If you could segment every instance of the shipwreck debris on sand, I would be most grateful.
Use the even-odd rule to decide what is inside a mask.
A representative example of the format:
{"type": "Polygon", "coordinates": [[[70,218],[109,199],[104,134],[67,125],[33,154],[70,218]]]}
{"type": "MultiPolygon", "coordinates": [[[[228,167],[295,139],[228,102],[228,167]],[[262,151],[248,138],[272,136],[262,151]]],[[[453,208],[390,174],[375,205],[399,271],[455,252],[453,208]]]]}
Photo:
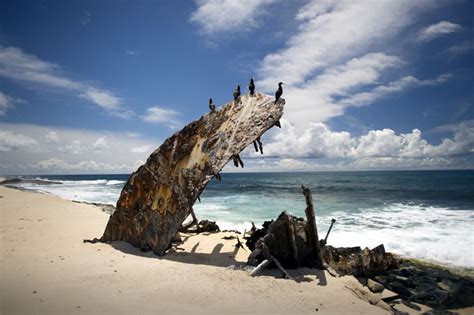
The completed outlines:
{"type": "Polygon", "coordinates": [[[220,179],[219,171],[231,160],[236,157],[249,145],[256,141],[281,118],[285,102],[283,98],[276,102],[274,98],[260,93],[240,95],[233,101],[204,115],[199,119],[189,124],[169,138],[156,150],[152,153],[144,165],[132,174],[122,191],[115,211],[110,218],[100,241],[125,241],[139,248],[148,248],[158,255],[163,255],[185,219],[192,212],[192,207],[209,181],[214,177],[220,179]]]}
{"type": "MultiPolygon", "coordinates": [[[[254,230],[247,239],[246,244],[251,251],[247,264],[259,267],[259,271],[263,270],[262,263],[266,260],[270,261],[264,265],[269,267],[271,261],[281,270],[285,277],[288,277],[284,268],[293,268],[304,267],[326,269],[334,276],[347,275],[370,277],[388,269],[399,268],[393,255],[385,252],[384,246],[380,245],[371,250],[358,247],[346,248],[336,248],[325,245],[325,240],[319,240],[311,191],[303,185],[302,189],[306,202],[306,219],[296,217],[283,211],[275,221],[267,221],[263,224],[263,228],[254,230]]],[[[259,272],[253,272],[254,276],[259,272]]]]}

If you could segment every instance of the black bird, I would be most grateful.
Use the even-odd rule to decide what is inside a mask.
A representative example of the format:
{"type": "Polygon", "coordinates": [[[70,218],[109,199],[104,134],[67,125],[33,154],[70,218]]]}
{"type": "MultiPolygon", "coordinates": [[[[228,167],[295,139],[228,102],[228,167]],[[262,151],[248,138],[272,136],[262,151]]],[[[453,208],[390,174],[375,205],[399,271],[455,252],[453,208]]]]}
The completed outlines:
{"type": "Polygon", "coordinates": [[[239,164],[239,163],[235,155],[231,158],[233,159],[234,166],[238,168],[239,164]]]}
{"type": "Polygon", "coordinates": [[[237,154],[232,156],[233,162],[235,167],[239,167],[239,165],[243,168],[244,168],[244,164],[239,155],[240,154],[237,154]]]}
{"type": "Polygon", "coordinates": [[[258,150],[258,146],[257,141],[253,141],[253,144],[256,152],[260,151],[258,150]]]}
{"type": "Polygon", "coordinates": [[[284,84],[283,82],[279,82],[278,85],[279,86],[275,94],[275,102],[276,104],[282,95],[283,93],[283,91],[282,85],[284,84]]]}
{"type": "Polygon", "coordinates": [[[237,160],[239,165],[243,168],[244,168],[244,164],[242,160],[241,159],[239,154],[237,154],[236,157],[237,160]]]}
{"type": "Polygon", "coordinates": [[[238,99],[238,97],[241,95],[240,86],[239,84],[236,89],[233,93],[234,101],[238,99]]]}
{"type": "Polygon", "coordinates": [[[215,110],[215,106],[213,102],[212,98],[209,98],[209,108],[212,112],[213,111],[215,110]]]}
{"type": "Polygon", "coordinates": [[[250,94],[252,97],[254,94],[255,90],[255,86],[253,78],[251,78],[250,81],[248,88],[249,88],[250,94]]]}
{"type": "Polygon", "coordinates": [[[260,153],[263,154],[263,146],[260,138],[259,136],[256,140],[257,143],[259,148],[260,153]]]}

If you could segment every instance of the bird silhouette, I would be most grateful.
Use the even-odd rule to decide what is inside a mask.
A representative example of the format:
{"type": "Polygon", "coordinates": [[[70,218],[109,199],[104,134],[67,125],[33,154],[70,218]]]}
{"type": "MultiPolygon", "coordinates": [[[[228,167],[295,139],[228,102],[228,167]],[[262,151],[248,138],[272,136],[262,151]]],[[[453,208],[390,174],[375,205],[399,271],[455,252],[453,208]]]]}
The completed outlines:
{"type": "Polygon", "coordinates": [[[236,91],[235,89],[233,93],[234,101],[238,99],[238,98],[241,94],[240,87],[240,85],[237,85],[236,91]]]}
{"type": "Polygon", "coordinates": [[[278,88],[275,94],[275,102],[276,104],[282,95],[283,93],[283,91],[282,85],[284,84],[283,82],[279,82],[278,84],[278,88]]]}
{"type": "Polygon", "coordinates": [[[209,108],[212,112],[213,111],[215,110],[215,106],[213,102],[212,98],[209,98],[209,108]]]}
{"type": "Polygon", "coordinates": [[[251,78],[250,81],[248,88],[249,88],[250,94],[252,97],[254,94],[255,90],[255,86],[253,78],[251,78]]]}

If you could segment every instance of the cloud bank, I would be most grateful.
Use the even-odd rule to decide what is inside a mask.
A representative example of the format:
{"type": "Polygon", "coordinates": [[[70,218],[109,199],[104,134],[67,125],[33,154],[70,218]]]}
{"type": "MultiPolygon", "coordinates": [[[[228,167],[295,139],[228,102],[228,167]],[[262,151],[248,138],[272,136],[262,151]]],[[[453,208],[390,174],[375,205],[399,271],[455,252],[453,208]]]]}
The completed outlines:
{"type": "Polygon", "coordinates": [[[16,124],[0,123],[0,174],[37,174],[88,173],[130,173],[136,169],[162,141],[161,139],[152,140],[133,134],[104,131],[95,131],[49,127],[27,124],[16,124]]]}

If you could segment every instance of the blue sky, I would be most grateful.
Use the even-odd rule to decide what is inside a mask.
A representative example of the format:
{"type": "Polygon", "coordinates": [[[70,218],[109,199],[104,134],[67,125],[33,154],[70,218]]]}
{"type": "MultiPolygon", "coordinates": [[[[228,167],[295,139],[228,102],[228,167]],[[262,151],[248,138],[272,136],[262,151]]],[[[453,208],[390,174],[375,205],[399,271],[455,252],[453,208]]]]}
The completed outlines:
{"type": "Polygon", "coordinates": [[[273,95],[279,81],[286,82],[284,97],[287,101],[282,130],[272,130],[263,138],[265,155],[261,157],[250,150],[243,153],[247,171],[314,170],[438,169],[472,169],[474,165],[474,93],[472,88],[474,61],[474,3],[470,1],[296,1],[259,0],[137,1],[4,1],[0,5],[0,174],[103,173],[125,173],[135,170],[161,142],[184,125],[206,113],[209,95],[219,106],[229,101],[237,83],[246,86],[251,75],[256,78],[257,90],[273,95]]]}

